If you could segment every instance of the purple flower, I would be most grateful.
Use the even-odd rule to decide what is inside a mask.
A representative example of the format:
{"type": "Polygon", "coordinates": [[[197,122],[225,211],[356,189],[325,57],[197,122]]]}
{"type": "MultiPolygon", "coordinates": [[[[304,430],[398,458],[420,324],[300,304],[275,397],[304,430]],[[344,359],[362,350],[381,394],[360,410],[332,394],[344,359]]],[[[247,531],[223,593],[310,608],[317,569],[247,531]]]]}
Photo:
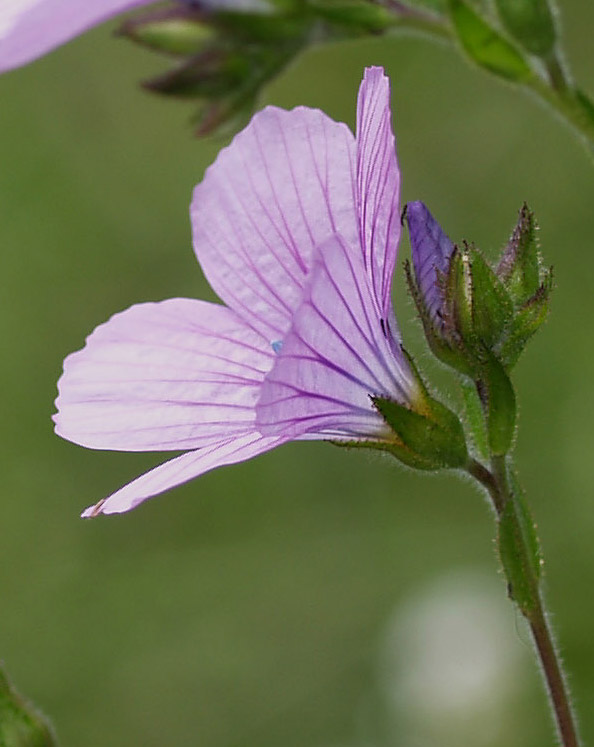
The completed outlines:
{"type": "Polygon", "coordinates": [[[422,398],[422,390],[401,348],[390,293],[399,237],[399,176],[390,121],[389,82],[381,68],[368,68],[359,91],[356,139],[344,124],[334,122],[320,111],[299,107],[289,112],[271,106],[260,112],[219,156],[195,190],[191,207],[194,250],[208,280],[226,306],[195,300],[177,299],[137,305],[111,318],[91,334],[84,349],[67,357],[58,387],[56,433],[88,448],[123,450],[187,450],[184,454],[158,466],[84,512],[83,516],[127,511],[147,499],[216,467],[243,461],[292,439],[313,439],[382,444],[395,438],[370,398],[384,397],[412,409],[422,398]]]}
{"type": "Polygon", "coordinates": [[[83,32],[117,14],[136,7],[149,4],[150,0],[0,0],[0,73],[23,65],[39,57],[83,32]]]}

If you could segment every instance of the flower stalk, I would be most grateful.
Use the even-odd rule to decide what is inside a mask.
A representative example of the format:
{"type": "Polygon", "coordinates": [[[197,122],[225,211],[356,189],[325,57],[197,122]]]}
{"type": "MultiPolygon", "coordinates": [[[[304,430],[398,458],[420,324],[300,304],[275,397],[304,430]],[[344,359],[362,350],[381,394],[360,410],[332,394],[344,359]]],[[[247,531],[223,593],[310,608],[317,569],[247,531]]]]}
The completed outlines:
{"type": "Polygon", "coordinates": [[[478,248],[465,242],[460,247],[452,242],[422,202],[412,202],[407,205],[403,218],[409,227],[413,267],[407,266],[407,279],[430,349],[441,361],[455,370],[461,380],[466,425],[472,450],[463,468],[488,491],[496,516],[498,550],[510,597],[529,624],[546,683],[551,705],[563,747],[579,747],[577,730],[566,683],[546,615],[541,588],[543,562],[533,520],[516,476],[511,458],[517,425],[517,407],[511,372],[527,343],[547,318],[553,285],[551,269],[545,266],[538,244],[536,218],[525,203],[520,210],[517,222],[497,263],[492,266],[478,248]]]}
{"type": "Polygon", "coordinates": [[[540,571],[542,564],[538,543],[524,497],[516,482],[509,457],[493,457],[489,469],[475,460],[469,465],[468,472],[485,487],[491,499],[497,518],[499,533],[499,548],[510,597],[516,604],[529,625],[541,667],[560,740],[562,747],[579,747],[577,724],[560,658],[555,646],[552,631],[547,616],[542,596],[540,571]]]}

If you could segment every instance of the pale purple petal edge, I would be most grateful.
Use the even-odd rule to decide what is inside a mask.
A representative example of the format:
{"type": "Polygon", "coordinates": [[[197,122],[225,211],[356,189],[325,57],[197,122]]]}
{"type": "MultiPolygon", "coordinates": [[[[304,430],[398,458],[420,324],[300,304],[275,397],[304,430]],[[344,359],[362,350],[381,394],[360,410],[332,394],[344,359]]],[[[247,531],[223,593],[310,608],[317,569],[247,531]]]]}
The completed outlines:
{"type": "Polygon", "coordinates": [[[93,0],[89,2],[78,0],[38,0],[26,2],[22,0],[3,0],[0,4],[0,73],[19,67],[32,61],[92,27],[120,13],[147,4],[152,0],[93,0]]]}
{"type": "Polygon", "coordinates": [[[215,468],[245,461],[280,445],[289,439],[281,437],[264,437],[257,433],[253,432],[234,439],[226,439],[199,450],[188,452],[164,463],[149,471],[93,506],[89,506],[82,514],[82,518],[91,518],[100,514],[124,513],[136,507],[141,503],[148,499],[189,481],[215,468]]]}

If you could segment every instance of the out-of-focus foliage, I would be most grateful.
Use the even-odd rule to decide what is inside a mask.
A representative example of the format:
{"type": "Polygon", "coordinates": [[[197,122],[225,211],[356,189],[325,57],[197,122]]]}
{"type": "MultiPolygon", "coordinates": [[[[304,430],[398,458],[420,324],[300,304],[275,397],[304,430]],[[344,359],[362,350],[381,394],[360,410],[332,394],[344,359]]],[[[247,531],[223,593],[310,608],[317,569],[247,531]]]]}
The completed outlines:
{"type": "MultiPolygon", "coordinates": [[[[212,473],[123,517],[81,522],[78,512],[161,459],[160,455],[100,453],[78,448],[53,436],[50,417],[62,360],[99,322],[135,302],[178,296],[211,297],[191,251],[188,212],[191,189],[225,141],[194,139],[188,124],[192,103],[166,104],[137,90],[134,82],[162,71],[162,60],[111,37],[113,23],[0,80],[0,258],[3,283],[0,304],[2,427],[0,654],[20,689],[52,717],[63,745],[214,747],[347,747],[423,744],[438,747],[538,747],[551,741],[549,719],[525,633],[515,619],[496,574],[492,519],[482,497],[452,477],[423,478],[388,459],[320,444],[294,444],[245,464],[212,473]],[[492,587],[469,579],[468,568],[494,579],[492,587]],[[438,656],[445,680],[432,677],[431,663],[438,656]]],[[[510,220],[525,199],[538,216],[543,253],[555,269],[556,287],[550,318],[515,367],[521,421],[516,457],[543,543],[548,594],[578,705],[582,705],[584,741],[594,741],[592,623],[594,608],[586,591],[594,584],[591,446],[594,440],[592,251],[594,171],[572,136],[533,101],[463,62],[455,49],[405,37],[351,41],[309,51],[267,88],[265,101],[289,108],[301,104],[323,108],[334,118],[354,123],[354,98],[365,64],[383,64],[392,79],[394,119],[403,178],[403,200],[424,199],[454,241],[473,240],[493,262],[508,239],[510,220]]],[[[567,50],[577,78],[588,86],[594,59],[590,38],[594,9],[579,0],[560,2],[567,50]]],[[[430,364],[400,276],[394,292],[406,342],[423,368],[430,364]]],[[[448,381],[446,371],[435,369],[433,381],[448,381]]]]}
{"type": "Polygon", "coordinates": [[[54,747],[55,743],[51,730],[42,715],[17,692],[9,681],[7,676],[0,666],[0,746],[5,747],[54,747]]]}

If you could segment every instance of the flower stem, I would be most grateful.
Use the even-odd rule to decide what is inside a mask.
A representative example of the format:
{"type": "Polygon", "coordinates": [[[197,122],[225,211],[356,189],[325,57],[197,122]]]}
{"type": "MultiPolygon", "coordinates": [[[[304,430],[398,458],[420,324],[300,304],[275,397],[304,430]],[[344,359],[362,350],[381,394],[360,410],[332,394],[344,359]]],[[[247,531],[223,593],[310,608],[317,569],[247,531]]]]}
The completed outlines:
{"type": "Polygon", "coordinates": [[[498,519],[500,535],[499,541],[503,567],[507,577],[509,593],[529,624],[546,684],[551,707],[563,747],[579,747],[576,720],[572,710],[566,681],[543,604],[539,573],[541,561],[533,526],[529,519],[528,511],[521,494],[511,477],[511,466],[505,457],[493,457],[490,469],[472,459],[467,471],[486,488],[491,498],[498,519]]]}
{"type": "Polygon", "coordinates": [[[560,660],[553,641],[553,637],[547,621],[546,614],[540,604],[536,613],[529,622],[534,641],[537,649],[547,686],[559,733],[564,747],[579,747],[575,718],[569,700],[565,678],[561,670],[560,660]]]}

